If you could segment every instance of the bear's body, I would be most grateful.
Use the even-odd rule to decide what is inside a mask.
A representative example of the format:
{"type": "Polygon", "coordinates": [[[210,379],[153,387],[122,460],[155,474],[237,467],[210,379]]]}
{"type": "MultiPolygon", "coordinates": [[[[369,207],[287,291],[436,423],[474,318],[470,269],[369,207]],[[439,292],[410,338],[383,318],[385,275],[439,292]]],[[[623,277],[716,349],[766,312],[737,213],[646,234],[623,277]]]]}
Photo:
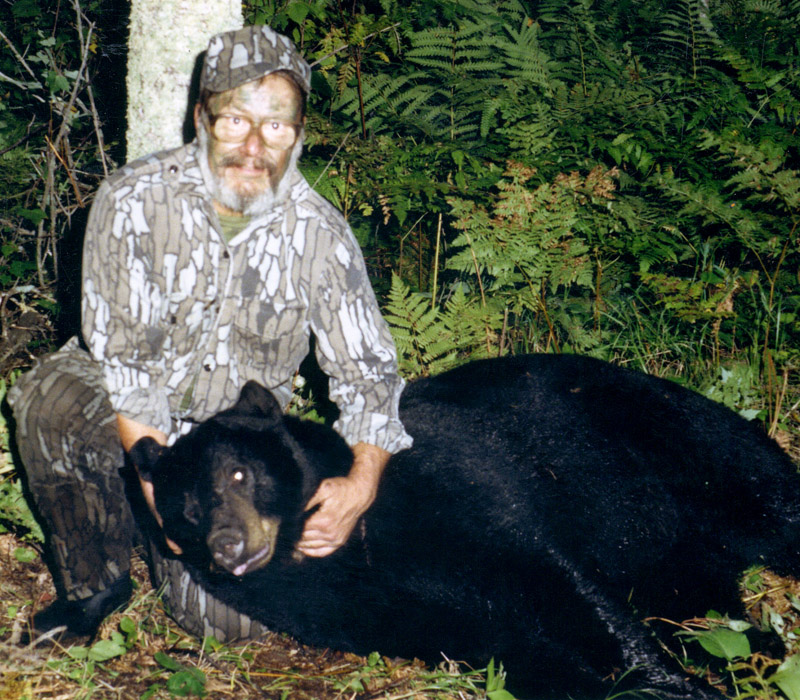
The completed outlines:
{"type": "MultiPolygon", "coordinates": [[[[250,384],[236,407],[203,424],[156,461],[152,474],[166,533],[181,543],[209,588],[236,608],[311,645],[436,660],[446,657],[483,665],[492,657],[506,664],[510,686],[528,697],[605,697],[612,675],[637,667],[626,681],[673,698],[721,697],[699,681],[687,680],[640,620],[648,615],[680,621],[715,609],[739,614],[737,579],[747,566],[764,563],[785,574],[800,569],[800,481],[788,457],[756,428],[723,407],[667,381],[577,356],[536,355],[476,362],[408,386],[401,401],[401,418],[415,441],[412,448],[391,457],[376,500],[346,546],[330,557],[297,561],[291,551],[302,529],[303,506],[322,478],[348,473],[350,453],[337,436],[324,427],[280,416],[277,403],[250,384]],[[210,548],[222,566],[243,576],[207,573],[210,548]]],[[[156,459],[140,447],[133,458],[144,467],[156,459]]]]}

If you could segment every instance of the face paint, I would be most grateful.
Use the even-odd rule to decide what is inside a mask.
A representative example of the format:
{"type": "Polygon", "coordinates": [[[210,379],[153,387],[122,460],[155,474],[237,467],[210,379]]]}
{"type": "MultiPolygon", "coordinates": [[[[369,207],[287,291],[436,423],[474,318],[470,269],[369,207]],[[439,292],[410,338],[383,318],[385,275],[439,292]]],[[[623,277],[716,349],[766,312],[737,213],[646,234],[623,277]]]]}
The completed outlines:
{"type": "MultiPolygon", "coordinates": [[[[238,213],[250,216],[266,213],[279,201],[285,199],[290,179],[285,175],[295,168],[302,149],[302,123],[298,129],[298,138],[291,148],[279,149],[268,146],[258,128],[252,128],[241,143],[218,140],[210,131],[208,115],[198,114],[196,121],[199,144],[206,157],[200,159],[204,177],[214,200],[215,207],[222,213],[238,213]]],[[[260,80],[251,82],[215,96],[210,100],[209,111],[214,115],[224,114],[244,117],[254,124],[272,119],[290,123],[299,123],[302,110],[302,96],[290,80],[280,75],[272,74],[260,80]]]]}

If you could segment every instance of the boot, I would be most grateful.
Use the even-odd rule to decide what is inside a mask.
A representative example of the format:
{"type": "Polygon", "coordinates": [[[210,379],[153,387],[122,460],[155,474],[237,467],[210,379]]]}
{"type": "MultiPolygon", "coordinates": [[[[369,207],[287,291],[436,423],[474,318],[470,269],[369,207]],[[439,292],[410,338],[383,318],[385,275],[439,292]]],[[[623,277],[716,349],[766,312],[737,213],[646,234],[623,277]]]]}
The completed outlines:
{"type": "Polygon", "coordinates": [[[61,641],[78,637],[94,637],[105,618],[128,602],[132,593],[132,584],[129,574],[125,574],[114,582],[110,587],[88,598],[77,600],[58,599],[48,607],[33,616],[31,628],[21,641],[27,644],[57,627],[65,627],[64,631],[52,638],[61,641]]]}

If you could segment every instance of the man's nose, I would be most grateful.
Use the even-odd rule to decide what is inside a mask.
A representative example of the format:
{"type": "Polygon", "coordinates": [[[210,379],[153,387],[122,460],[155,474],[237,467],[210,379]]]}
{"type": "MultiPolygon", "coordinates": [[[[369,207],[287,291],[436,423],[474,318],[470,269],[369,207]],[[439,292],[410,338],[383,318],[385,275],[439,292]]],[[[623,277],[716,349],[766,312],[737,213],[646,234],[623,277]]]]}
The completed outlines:
{"type": "Polygon", "coordinates": [[[242,147],[247,155],[254,156],[258,155],[264,152],[266,148],[258,129],[252,128],[242,147]]]}

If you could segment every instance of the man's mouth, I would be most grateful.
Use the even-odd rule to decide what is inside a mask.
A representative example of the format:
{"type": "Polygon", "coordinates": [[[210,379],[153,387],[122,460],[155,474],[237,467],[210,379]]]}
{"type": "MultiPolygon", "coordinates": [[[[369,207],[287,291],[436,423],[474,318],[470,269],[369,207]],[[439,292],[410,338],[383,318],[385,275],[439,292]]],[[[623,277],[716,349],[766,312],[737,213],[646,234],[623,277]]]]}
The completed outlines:
{"type": "Polygon", "coordinates": [[[234,170],[237,175],[247,178],[260,178],[266,175],[270,177],[273,169],[270,163],[262,159],[258,159],[252,160],[235,157],[229,157],[222,160],[221,167],[234,170]]]}

